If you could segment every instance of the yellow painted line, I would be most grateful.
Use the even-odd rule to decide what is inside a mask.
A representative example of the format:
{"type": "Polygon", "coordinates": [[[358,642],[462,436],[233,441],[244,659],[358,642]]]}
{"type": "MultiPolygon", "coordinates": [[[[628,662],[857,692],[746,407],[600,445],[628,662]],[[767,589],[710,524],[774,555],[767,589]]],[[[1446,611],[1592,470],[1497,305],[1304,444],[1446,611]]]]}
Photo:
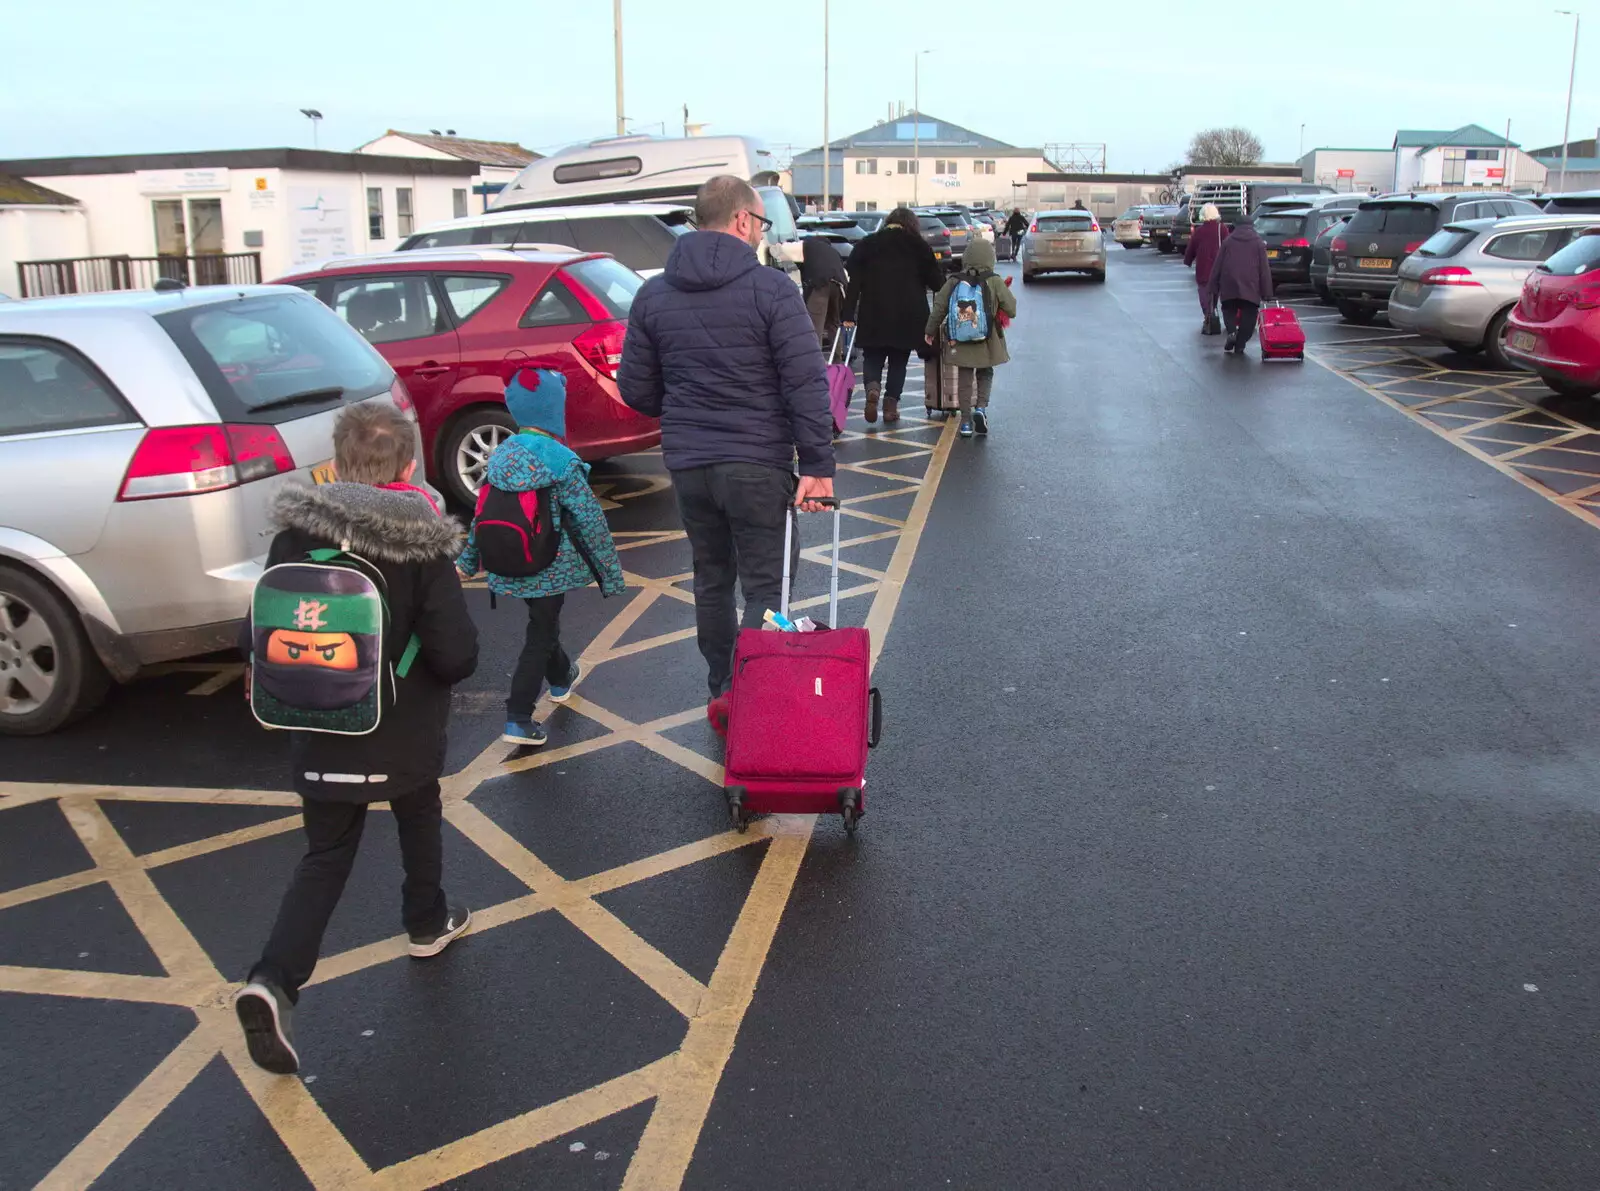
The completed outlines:
{"type": "MultiPolygon", "coordinates": [[[[922,485],[918,482],[913,482],[894,489],[846,498],[842,503],[848,509],[873,501],[902,496],[917,493],[922,485]]],[[[894,477],[903,480],[908,477],[894,477]]]]}
{"type": "Polygon", "coordinates": [[[178,1005],[188,1007],[193,1004],[198,986],[172,978],[64,969],[53,969],[0,965],[0,991],[15,993],[96,999],[111,999],[142,1003],[178,1005]]]}
{"type": "Polygon", "coordinates": [[[138,858],[143,867],[150,869],[186,860],[239,845],[269,838],[299,829],[303,819],[298,813],[289,816],[169,848],[138,858]]]}
{"type": "Polygon", "coordinates": [[[142,1132],[163,1112],[217,1054],[217,1049],[204,1030],[197,1028],[130,1092],[36,1187],[35,1191],[76,1191],[89,1187],[142,1132]]]}
{"type": "Polygon", "coordinates": [[[187,692],[191,696],[209,696],[215,694],[237,680],[241,680],[246,668],[244,663],[233,663],[225,666],[218,673],[187,692]]]}
{"type": "Polygon", "coordinates": [[[472,1135],[378,1172],[372,1184],[379,1191],[423,1191],[568,1133],[650,1099],[675,1061],[668,1057],[535,1110],[493,1125],[472,1135]]]}
{"type": "Polygon", "coordinates": [[[0,783],[0,794],[17,801],[7,801],[1,809],[7,809],[14,805],[78,795],[96,800],[211,803],[229,805],[300,807],[301,799],[291,792],[255,790],[166,787],[114,786],[79,783],[11,783],[0,783]]]}
{"type": "Polygon", "coordinates": [[[99,883],[105,879],[105,875],[96,869],[90,869],[0,893],[0,911],[30,902],[99,883]]]}

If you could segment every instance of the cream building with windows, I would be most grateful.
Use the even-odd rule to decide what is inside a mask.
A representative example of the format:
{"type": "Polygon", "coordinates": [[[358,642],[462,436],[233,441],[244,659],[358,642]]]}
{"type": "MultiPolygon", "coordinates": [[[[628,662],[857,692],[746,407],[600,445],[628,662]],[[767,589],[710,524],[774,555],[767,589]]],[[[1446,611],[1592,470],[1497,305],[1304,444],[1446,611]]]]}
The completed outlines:
{"type": "MultiPolygon", "coordinates": [[[[1052,169],[1040,149],[1018,147],[928,115],[910,112],[830,144],[826,154],[830,208],[847,210],[887,210],[899,205],[982,204],[1003,207],[1024,202],[1029,174],[1052,169]]],[[[795,155],[791,165],[795,198],[805,207],[822,207],[825,151],[820,147],[795,155]]]]}

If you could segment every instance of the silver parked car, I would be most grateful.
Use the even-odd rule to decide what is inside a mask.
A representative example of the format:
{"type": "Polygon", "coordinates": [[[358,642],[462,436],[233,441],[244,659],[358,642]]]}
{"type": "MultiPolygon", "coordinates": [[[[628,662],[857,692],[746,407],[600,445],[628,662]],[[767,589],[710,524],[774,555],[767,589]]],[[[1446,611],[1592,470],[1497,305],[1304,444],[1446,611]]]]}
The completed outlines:
{"type": "Polygon", "coordinates": [[[1098,282],[1105,281],[1107,262],[1106,242],[1097,219],[1087,210],[1071,209],[1059,211],[1041,211],[1035,215],[1023,240],[1021,260],[1023,282],[1028,283],[1041,273],[1070,271],[1087,273],[1098,282]]]}
{"type": "Polygon", "coordinates": [[[268,503],[283,485],[332,479],[332,427],[341,406],[370,399],[411,403],[383,358],[335,314],[298,289],[260,286],[101,294],[11,302],[0,308],[0,734],[31,735],[52,731],[95,707],[113,679],[126,681],[145,665],[232,647],[270,541],[268,503]]]}
{"type": "Polygon", "coordinates": [[[1502,350],[1506,321],[1531,270],[1596,222],[1596,216],[1579,213],[1468,220],[1448,223],[1401,263],[1396,286],[1389,299],[1387,313],[1390,324],[1465,353],[1485,352],[1497,368],[1517,367],[1502,350]]]}

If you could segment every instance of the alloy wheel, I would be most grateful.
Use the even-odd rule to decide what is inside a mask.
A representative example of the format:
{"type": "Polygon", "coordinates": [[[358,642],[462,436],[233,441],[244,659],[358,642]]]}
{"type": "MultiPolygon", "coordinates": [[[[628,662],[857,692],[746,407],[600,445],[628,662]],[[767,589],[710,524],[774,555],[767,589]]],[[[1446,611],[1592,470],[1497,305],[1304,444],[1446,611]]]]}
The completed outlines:
{"type": "Polygon", "coordinates": [[[455,467],[462,484],[469,492],[476,492],[483,484],[489,459],[495,451],[512,433],[507,427],[494,423],[486,423],[473,428],[463,437],[455,453],[455,467]]]}
{"type": "Polygon", "coordinates": [[[58,675],[58,645],[49,625],[40,613],[14,593],[0,592],[0,715],[19,716],[35,712],[48,701],[56,686],[58,675]]]}

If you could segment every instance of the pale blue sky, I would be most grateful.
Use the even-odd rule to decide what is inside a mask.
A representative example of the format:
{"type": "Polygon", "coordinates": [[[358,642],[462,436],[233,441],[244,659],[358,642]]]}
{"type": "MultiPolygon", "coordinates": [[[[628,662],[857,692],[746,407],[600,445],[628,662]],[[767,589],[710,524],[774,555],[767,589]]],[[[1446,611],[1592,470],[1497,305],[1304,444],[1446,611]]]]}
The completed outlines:
{"type": "MultiPolygon", "coordinates": [[[[1531,147],[1560,140],[1572,25],[1539,0],[1516,9],[1497,0],[1350,0],[1328,5],[1140,0],[1136,3],[898,4],[833,0],[832,133],[837,137],[881,120],[892,100],[912,101],[912,54],[923,47],[922,106],[926,112],[1014,143],[1107,140],[1112,170],[1157,170],[1178,158],[1195,128],[1241,122],[1261,135],[1271,160],[1293,159],[1303,121],[1306,146],[1388,146],[1396,127],[1449,128],[1476,121],[1531,147]]],[[[59,0],[4,6],[6,65],[0,76],[0,158],[311,144],[301,106],[323,111],[322,146],[349,149],[392,128],[439,128],[546,149],[614,131],[611,6],[608,0],[476,0],[470,5],[293,0],[177,6],[145,0],[59,0]]],[[[822,0],[624,0],[627,115],[680,128],[682,104],[712,132],[749,134],[804,149],[822,141],[822,0]]],[[[1581,48],[1571,135],[1592,136],[1600,119],[1600,86],[1588,68],[1595,55],[1581,48]]],[[[1600,42],[1600,4],[1579,0],[1588,44],[1600,42]]]]}

